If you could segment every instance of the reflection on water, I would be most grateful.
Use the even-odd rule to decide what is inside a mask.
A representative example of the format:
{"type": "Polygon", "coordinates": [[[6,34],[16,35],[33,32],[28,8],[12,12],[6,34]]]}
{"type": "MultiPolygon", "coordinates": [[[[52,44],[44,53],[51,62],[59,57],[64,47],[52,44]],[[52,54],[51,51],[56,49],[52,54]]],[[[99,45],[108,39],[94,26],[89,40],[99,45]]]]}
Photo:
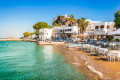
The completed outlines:
{"type": "Polygon", "coordinates": [[[47,45],[49,46],[44,46],[43,50],[45,61],[45,62],[49,62],[53,61],[53,49],[52,48],[54,47],[47,45]]]}
{"type": "Polygon", "coordinates": [[[49,45],[45,46],[39,46],[34,43],[29,42],[25,42],[7,41],[0,41],[0,80],[26,80],[24,79],[33,80],[82,80],[82,79],[84,80],[84,77],[80,74],[76,72],[75,71],[70,65],[65,62],[63,56],[59,54],[53,52],[54,48],[53,47],[49,45]]]}

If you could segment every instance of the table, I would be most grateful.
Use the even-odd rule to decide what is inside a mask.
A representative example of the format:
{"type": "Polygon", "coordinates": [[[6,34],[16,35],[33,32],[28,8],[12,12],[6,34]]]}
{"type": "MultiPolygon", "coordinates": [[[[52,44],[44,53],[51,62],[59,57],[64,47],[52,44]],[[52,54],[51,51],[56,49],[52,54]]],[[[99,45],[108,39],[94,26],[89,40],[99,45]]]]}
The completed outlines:
{"type": "Polygon", "coordinates": [[[109,52],[111,53],[109,55],[113,54],[115,57],[120,57],[120,50],[114,50],[109,52]]]}
{"type": "Polygon", "coordinates": [[[109,50],[106,48],[99,48],[99,52],[103,53],[105,56],[105,53],[109,50]]]}

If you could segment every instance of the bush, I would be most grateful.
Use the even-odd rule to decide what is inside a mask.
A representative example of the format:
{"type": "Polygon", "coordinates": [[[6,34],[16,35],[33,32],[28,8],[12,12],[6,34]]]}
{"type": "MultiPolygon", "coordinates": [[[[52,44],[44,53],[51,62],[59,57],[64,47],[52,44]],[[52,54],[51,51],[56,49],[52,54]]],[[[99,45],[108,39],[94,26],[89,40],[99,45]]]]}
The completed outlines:
{"type": "Polygon", "coordinates": [[[108,36],[105,38],[109,41],[113,40],[113,36],[108,36]]]}

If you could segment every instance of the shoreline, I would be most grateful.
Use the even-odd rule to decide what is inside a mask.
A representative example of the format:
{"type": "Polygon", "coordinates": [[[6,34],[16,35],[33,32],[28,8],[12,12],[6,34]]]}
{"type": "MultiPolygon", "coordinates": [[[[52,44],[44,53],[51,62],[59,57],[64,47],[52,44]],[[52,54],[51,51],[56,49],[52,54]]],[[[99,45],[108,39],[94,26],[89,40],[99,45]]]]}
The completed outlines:
{"type": "Polygon", "coordinates": [[[23,39],[0,39],[0,41],[23,41],[23,39]]]}
{"type": "Polygon", "coordinates": [[[103,60],[100,59],[102,58],[106,59],[105,58],[104,56],[94,56],[94,53],[86,53],[82,51],[79,50],[79,47],[68,48],[66,47],[70,44],[62,44],[58,46],[60,47],[58,48],[62,47],[61,51],[63,50],[62,56],[63,55],[65,57],[66,61],[67,62],[71,64],[78,72],[81,72],[82,71],[85,76],[89,77],[93,80],[119,80],[120,78],[120,70],[119,65],[120,67],[120,62],[111,62],[103,60]],[[66,52],[67,51],[69,52],[66,52]]]}
{"type": "Polygon", "coordinates": [[[51,43],[43,41],[38,41],[38,45],[57,45],[64,44],[64,42],[49,42],[51,43]]]}
{"type": "MultiPolygon", "coordinates": [[[[63,44],[53,44],[53,45],[55,49],[55,51],[56,51],[61,54],[65,57],[65,62],[69,63],[72,67],[73,65],[73,69],[74,67],[76,71],[81,73],[82,71],[82,74],[86,76],[88,79],[95,80],[119,80],[120,78],[120,62],[111,62],[104,60],[103,61],[103,57],[105,60],[105,57],[101,56],[94,56],[94,53],[86,53],[82,51],[79,50],[79,47],[75,47],[69,48],[67,46],[73,43],[69,43],[65,44],[65,43],[63,44]]],[[[18,39],[8,39],[5,41],[9,40],[14,41],[24,41],[26,40],[18,39]]],[[[32,41],[29,40],[31,43],[32,41]]],[[[33,41],[33,42],[37,42],[35,41],[33,41]]],[[[1,42],[1,38],[0,40],[1,42]]]]}
{"type": "Polygon", "coordinates": [[[91,71],[87,68],[85,62],[86,64],[86,59],[88,58],[84,55],[81,56],[80,54],[74,52],[74,50],[72,49],[67,48],[67,45],[69,44],[63,44],[59,45],[54,45],[55,49],[56,52],[56,49],[58,53],[59,51],[61,55],[62,54],[65,58],[65,62],[69,63],[75,70],[81,74],[82,72],[83,76],[84,74],[87,79],[88,80],[88,79],[93,80],[101,80],[101,78],[95,73],[91,71]]]}
{"type": "Polygon", "coordinates": [[[33,42],[37,42],[37,40],[24,39],[0,39],[0,41],[24,41],[33,42]]]}

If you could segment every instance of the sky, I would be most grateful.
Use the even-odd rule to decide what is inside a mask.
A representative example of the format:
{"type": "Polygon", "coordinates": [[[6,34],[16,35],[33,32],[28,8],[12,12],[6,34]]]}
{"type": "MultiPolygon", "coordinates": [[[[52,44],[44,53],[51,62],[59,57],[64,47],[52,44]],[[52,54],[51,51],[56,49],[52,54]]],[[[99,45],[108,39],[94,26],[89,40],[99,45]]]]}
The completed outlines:
{"type": "Polygon", "coordinates": [[[74,14],[75,18],[77,19],[83,17],[87,18],[85,19],[90,19],[94,21],[114,21],[114,13],[118,11],[120,8],[120,0],[0,0],[0,38],[4,38],[10,36],[16,37],[18,38],[23,36],[23,32],[29,31],[30,32],[34,32],[33,25],[38,22],[46,22],[50,25],[52,25],[52,23],[53,19],[59,15],[62,15],[69,14],[67,15],[74,14]]]}

